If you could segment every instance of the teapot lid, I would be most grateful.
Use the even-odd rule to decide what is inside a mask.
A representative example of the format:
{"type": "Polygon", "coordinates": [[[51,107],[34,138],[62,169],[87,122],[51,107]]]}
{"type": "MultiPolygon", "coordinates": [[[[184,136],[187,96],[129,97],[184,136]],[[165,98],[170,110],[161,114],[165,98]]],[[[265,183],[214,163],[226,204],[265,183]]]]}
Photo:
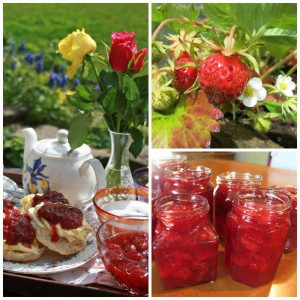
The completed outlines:
{"type": "Polygon", "coordinates": [[[36,150],[46,155],[49,155],[59,157],[77,157],[86,155],[90,153],[91,151],[90,147],[88,145],[84,144],[74,150],[68,156],[68,153],[71,148],[71,147],[68,141],[68,131],[64,129],[60,129],[62,130],[58,130],[56,139],[45,139],[38,142],[37,142],[36,146],[36,150]]]}

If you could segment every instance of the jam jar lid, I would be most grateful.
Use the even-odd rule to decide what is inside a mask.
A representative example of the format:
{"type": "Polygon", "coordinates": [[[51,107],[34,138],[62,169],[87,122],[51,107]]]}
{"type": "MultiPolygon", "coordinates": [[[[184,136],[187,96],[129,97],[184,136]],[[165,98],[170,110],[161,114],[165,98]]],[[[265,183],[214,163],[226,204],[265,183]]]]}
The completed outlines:
{"type": "Polygon", "coordinates": [[[35,146],[36,151],[37,151],[45,155],[53,156],[58,157],[78,157],[83,156],[88,154],[92,151],[91,150],[89,146],[85,144],[75,149],[69,154],[68,153],[71,148],[71,147],[68,141],[68,131],[64,129],[60,129],[62,130],[58,130],[56,139],[45,139],[38,142],[35,146]]]}

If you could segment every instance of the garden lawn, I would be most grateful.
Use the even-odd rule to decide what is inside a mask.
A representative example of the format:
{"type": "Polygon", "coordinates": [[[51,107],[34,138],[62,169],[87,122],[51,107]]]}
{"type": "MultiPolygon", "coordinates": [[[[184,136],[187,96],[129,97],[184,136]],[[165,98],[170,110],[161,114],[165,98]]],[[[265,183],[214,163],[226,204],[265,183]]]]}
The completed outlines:
{"type": "Polygon", "coordinates": [[[99,45],[101,40],[110,45],[110,34],[114,31],[135,31],[139,49],[148,46],[148,4],[106,4],[102,3],[96,4],[71,4],[73,3],[63,4],[52,3],[43,4],[39,3],[35,4],[10,4],[3,4],[4,33],[6,37],[12,37],[18,46],[24,40],[31,48],[42,47],[51,41],[55,42],[63,38],[68,34],[77,29],[85,28],[86,32],[89,33],[99,45]]]}

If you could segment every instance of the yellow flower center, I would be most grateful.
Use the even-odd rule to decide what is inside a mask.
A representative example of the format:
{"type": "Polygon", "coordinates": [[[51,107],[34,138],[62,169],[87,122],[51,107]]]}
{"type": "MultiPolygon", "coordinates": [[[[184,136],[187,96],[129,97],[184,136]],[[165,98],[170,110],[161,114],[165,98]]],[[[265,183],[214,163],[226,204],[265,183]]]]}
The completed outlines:
{"type": "Polygon", "coordinates": [[[252,97],[254,95],[254,91],[252,87],[251,86],[247,86],[244,92],[245,97],[248,98],[252,97]]]}
{"type": "Polygon", "coordinates": [[[280,89],[282,90],[286,90],[287,88],[287,84],[283,82],[280,84],[280,89]]]}

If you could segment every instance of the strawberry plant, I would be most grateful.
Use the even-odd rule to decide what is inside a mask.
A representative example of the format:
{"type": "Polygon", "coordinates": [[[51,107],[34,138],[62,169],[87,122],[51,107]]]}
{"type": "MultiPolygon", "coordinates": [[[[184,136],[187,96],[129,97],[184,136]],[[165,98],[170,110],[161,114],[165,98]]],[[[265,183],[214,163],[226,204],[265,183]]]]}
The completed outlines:
{"type": "Polygon", "coordinates": [[[207,4],[154,4],[152,12],[154,32],[152,38],[152,136],[153,148],[203,148],[228,146],[228,139],[232,140],[230,145],[234,147],[250,147],[253,139],[258,137],[265,142],[252,147],[290,147],[272,141],[266,142],[276,124],[281,124],[285,128],[295,128],[297,117],[296,76],[297,62],[296,58],[297,50],[296,28],[297,22],[297,4],[207,4]]]}

